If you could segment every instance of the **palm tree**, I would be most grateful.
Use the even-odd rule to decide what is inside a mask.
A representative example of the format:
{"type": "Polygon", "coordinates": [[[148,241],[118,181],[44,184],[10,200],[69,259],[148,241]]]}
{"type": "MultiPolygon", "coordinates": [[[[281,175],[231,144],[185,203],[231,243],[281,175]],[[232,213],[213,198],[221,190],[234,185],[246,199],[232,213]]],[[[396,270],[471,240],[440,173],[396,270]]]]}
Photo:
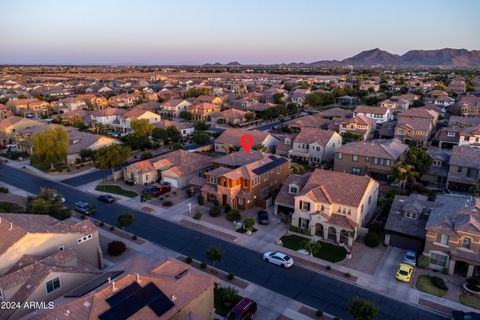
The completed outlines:
{"type": "Polygon", "coordinates": [[[319,254],[321,247],[321,243],[318,241],[312,240],[308,240],[310,241],[306,241],[304,245],[304,248],[310,256],[315,256],[319,254]]]}
{"type": "Polygon", "coordinates": [[[395,183],[400,183],[400,187],[402,191],[402,193],[405,189],[407,182],[411,182],[412,183],[419,177],[419,173],[415,171],[415,167],[412,165],[399,162],[396,166],[392,168],[392,175],[394,179],[395,183]]]}

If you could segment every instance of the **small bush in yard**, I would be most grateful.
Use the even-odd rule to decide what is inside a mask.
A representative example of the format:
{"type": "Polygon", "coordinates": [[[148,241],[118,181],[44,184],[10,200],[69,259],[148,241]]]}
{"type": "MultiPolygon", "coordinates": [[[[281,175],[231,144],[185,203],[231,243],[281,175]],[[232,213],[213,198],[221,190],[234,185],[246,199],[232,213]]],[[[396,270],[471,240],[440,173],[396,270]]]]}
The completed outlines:
{"type": "Polygon", "coordinates": [[[9,191],[9,189],[5,187],[0,187],[0,192],[3,193],[8,193],[9,191]]]}
{"type": "Polygon", "coordinates": [[[315,314],[316,314],[316,316],[320,318],[321,317],[323,316],[323,311],[321,310],[317,310],[315,314]]]}
{"type": "Polygon", "coordinates": [[[345,277],[350,278],[351,276],[352,275],[348,272],[347,271],[344,275],[345,277]]]}
{"type": "Polygon", "coordinates": [[[325,266],[325,268],[327,271],[331,270],[331,266],[330,265],[326,265],[328,266],[325,266]]]}
{"type": "Polygon", "coordinates": [[[429,261],[428,257],[423,255],[420,255],[418,258],[417,264],[419,268],[424,269],[428,267],[429,261]]]}
{"type": "Polygon", "coordinates": [[[379,245],[379,235],[376,233],[372,232],[368,232],[366,236],[365,237],[365,244],[369,247],[373,248],[379,245]]]}
{"type": "Polygon", "coordinates": [[[132,238],[132,240],[137,240],[138,239],[137,235],[133,235],[132,238]]]}
{"type": "Polygon", "coordinates": [[[211,208],[209,212],[209,215],[213,217],[218,217],[221,213],[221,208],[219,206],[215,206],[211,208]]]}
{"type": "Polygon", "coordinates": [[[227,213],[229,213],[231,210],[232,209],[230,205],[228,204],[226,204],[224,208],[224,212],[227,213]]]}
{"type": "Polygon", "coordinates": [[[109,229],[110,231],[114,231],[115,229],[112,225],[109,229]]]}
{"type": "Polygon", "coordinates": [[[112,256],[118,256],[122,254],[126,249],[126,245],[121,241],[113,241],[108,244],[108,250],[107,248],[108,253],[112,256]]]}
{"type": "Polygon", "coordinates": [[[203,205],[204,204],[204,200],[202,196],[203,195],[199,195],[197,198],[197,201],[199,205],[203,205]]]}
{"type": "Polygon", "coordinates": [[[99,226],[102,227],[105,225],[104,222],[100,222],[99,226]]]}
{"type": "Polygon", "coordinates": [[[172,206],[173,205],[172,201],[166,200],[168,201],[164,201],[163,204],[163,206],[168,207],[172,206]]]}
{"type": "Polygon", "coordinates": [[[231,209],[231,210],[226,216],[227,220],[232,221],[237,221],[241,220],[241,215],[238,209],[231,209]]]}
{"type": "Polygon", "coordinates": [[[200,265],[201,270],[202,269],[206,269],[207,268],[207,264],[204,262],[203,261],[200,265]]]}
{"type": "Polygon", "coordinates": [[[448,290],[448,288],[443,279],[439,277],[434,276],[432,277],[431,278],[433,285],[439,289],[446,290],[448,290]]]}
{"type": "Polygon", "coordinates": [[[229,273],[227,276],[228,281],[229,280],[233,280],[234,278],[234,274],[233,273],[229,273]]]}
{"type": "Polygon", "coordinates": [[[448,273],[448,268],[443,268],[442,270],[442,274],[447,275],[448,273]]]}
{"type": "Polygon", "coordinates": [[[189,264],[193,261],[191,260],[193,260],[191,256],[188,256],[185,258],[185,262],[189,264]]]}

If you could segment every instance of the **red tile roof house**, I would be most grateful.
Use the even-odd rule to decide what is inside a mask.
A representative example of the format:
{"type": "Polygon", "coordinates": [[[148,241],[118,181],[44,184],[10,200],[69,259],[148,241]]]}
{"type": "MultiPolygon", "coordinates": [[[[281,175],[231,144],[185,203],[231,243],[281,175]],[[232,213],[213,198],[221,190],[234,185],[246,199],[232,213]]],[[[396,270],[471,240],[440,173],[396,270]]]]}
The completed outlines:
{"type": "Polygon", "coordinates": [[[341,135],[345,133],[351,133],[359,135],[363,140],[367,140],[371,138],[376,128],[376,121],[372,119],[368,118],[364,116],[357,116],[352,118],[343,120],[339,122],[339,132],[341,135]]]}
{"type": "Polygon", "coordinates": [[[376,210],[379,186],[378,182],[367,176],[359,176],[320,169],[316,169],[313,173],[308,173],[302,176],[298,175],[291,175],[283,185],[275,200],[275,206],[274,211],[281,214],[291,214],[291,225],[304,229],[315,239],[328,239],[345,246],[350,250],[353,240],[357,238],[360,230],[369,220],[376,210]]]}
{"type": "Polygon", "coordinates": [[[132,181],[136,184],[144,185],[161,181],[170,183],[173,187],[178,188],[186,187],[188,182],[193,178],[197,176],[202,177],[204,173],[212,167],[212,158],[205,155],[181,150],[177,150],[172,152],[146,160],[131,164],[127,166],[123,169],[123,176],[125,181],[132,181]]]}
{"type": "Polygon", "coordinates": [[[158,114],[150,111],[134,108],[130,110],[123,114],[119,115],[118,119],[118,123],[114,123],[115,127],[125,133],[129,132],[132,130],[131,126],[131,122],[134,120],[146,119],[149,123],[153,124],[160,121],[162,117],[158,114]]]}
{"type": "Polygon", "coordinates": [[[288,153],[290,158],[306,162],[310,165],[315,164],[319,165],[326,162],[333,160],[333,156],[336,149],[342,145],[342,137],[337,132],[315,128],[302,128],[300,132],[293,140],[293,148],[288,153]]]}
{"type": "Polygon", "coordinates": [[[368,106],[362,105],[360,105],[355,108],[353,116],[364,116],[369,118],[375,120],[377,124],[381,124],[388,121],[393,120],[393,113],[387,108],[368,106]]]}
{"type": "Polygon", "coordinates": [[[226,124],[239,125],[245,122],[246,120],[245,116],[247,112],[237,109],[232,108],[227,110],[219,112],[215,112],[210,114],[210,120],[215,123],[222,124],[226,124]]]}
{"type": "Polygon", "coordinates": [[[425,146],[438,120],[439,116],[438,112],[427,108],[413,108],[398,115],[398,121],[395,130],[395,137],[405,143],[412,141],[417,142],[425,146]]]}
{"type": "Polygon", "coordinates": [[[172,126],[176,127],[180,132],[183,138],[189,136],[193,134],[195,130],[193,122],[181,121],[172,121],[164,119],[160,121],[153,124],[156,127],[165,129],[172,126]]]}
{"type": "Polygon", "coordinates": [[[333,120],[322,118],[317,115],[307,115],[301,117],[290,120],[286,122],[282,123],[282,127],[286,127],[290,128],[294,132],[300,132],[301,128],[307,127],[316,128],[327,129],[333,126],[333,120]]]}
{"type": "Polygon", "coordinates": [[[182,111],[186,111],[188,107],[192,105],[188,100],[182,99],[170,99],[161,105],[162,109],[161,113],[170,116],[180,117],[179,116],[182,111]]]}
{"type": "Polygon", "coordinates": [[[229,153],[232,151],[237,151],[241,149],[240,139],[243,135],[248,134],[253,137],[254,141],[252,148],[262,145],[264,146],[273,153],[276,147],[280,143],[279,139],[267,132],[262,131],[254,130],[249,131],[241,129],[226,129],[215,141],[215,151],[221,153],[229,153]]]}

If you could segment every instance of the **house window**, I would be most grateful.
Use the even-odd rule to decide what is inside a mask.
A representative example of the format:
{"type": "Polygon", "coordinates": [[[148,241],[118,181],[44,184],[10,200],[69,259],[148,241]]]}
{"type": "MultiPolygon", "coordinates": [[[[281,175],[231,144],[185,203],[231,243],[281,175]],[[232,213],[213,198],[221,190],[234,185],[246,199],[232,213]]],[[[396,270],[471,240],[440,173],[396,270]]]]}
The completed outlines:
{"type": "Polygon", "coordinates": [[[468,249],[472,248],[471,247],[471,245],[472,239],[467,237],[464,237],[462,241],[462,247],[468,249]]]}
{"type": "Polygon", "coordinates": [[[310,203],[308,202],[302,202],[302,207],[301,205],[302,210],[306,211],[310,211],[310,203]]]}
{"type": "Polygon", "coordinates": [[[59,247],[59,251],[63,251],[64,250],[64,246],[63,245],[59,247]]]}
{"type": "Polygon", "coordinates": [[[440,254],[434,252],[430,252],[430,263],[441,267],[446,267],[447,260],[448,258],[446,255],[440,254]]]}
{"type": "Polygon", "coordinates": [[[309,220],[304,218],[299,218],[299,227],[304,229],[308,229],[309,225],[309,220]]]}
{"type": "Polygon", "coordinates": [[[269,193],[269,188],[267,185],[267,187],[261,190],[261,195],[260,195],[262,199],[264,199],[268,197],[269,193]]]}
{"type": "Polygon", "coordinates": [[[458,167],[457,170],[458,173],[462,173],[463,169],[462,167],[458,167]]]}
{"type": "Polygon", "coordinates": [[[448,132],[447,135],[449,137],[455,137],[455,132],[448,132]]]}
{"type": "Polygon", "coordinates": [[[325,209],[324,205],[322,203],[321,207],[321,211],[324,211],[325,209]]]}
{"type": "Polygon", "coordinates": [[[351,209],[348,209],[347,212],[348,215],[351,215],[351,209]]]}
{"type": "Polygon", "coordinates": [[[337,212],[340,213],[342,212],[342,208],[340,207],[338,207],[337,212]]]}
{"type": "Polygon", "coordinates": [[[357,155],[352,155],[352,160],[356,162],[358,162],[359,156],[357,155]]]}
{"type": "Polygon", "coordinates": [[[59,289],[60,287],[60,282],[59,277],[57,277],[51,280],[46,282],[46,290],[47,294],[49,294],[59,289]]]}
{"type": "Polygon", "coordinates": [[[413,212],[406,211],[405,214],[405,216],[406,218],[416,220],[418,216],[417,213],[413,212]]]}
{"type": "Polygon", "coordinates": [[[298,188],[296,186],[292,186],[291,184],[290,188],[290,192],[288,193],[293,194],[297,194],[298,192],[298,188]]]}
{"type": "Polygon", "coordinates": [[[337,159],[341,160],[343,158],[343,154],[339,152],[337,154],[337,159]]]}
{"type": "Polygon", "coordinates": [[[352,174],[357,175],[361,175],[361,169],[359,168],[352,168],[352,174]]]}
{"type": "Polygon", "coordinates": [[[0,300],[4,300],[3,292],[1,288],[0,291],[0,300]]]}
{"type": "Polygon", "coordinates": [[[92,234],[88,234],[90,235],[87,235],[81,238],[77,239],[77,243],[80,244],[91,239],[92,239],[93,235],[92,237],[92,234]]]}
{"type": "Polygon", "coordinates": [[[448,245],[449,237],[448,235],[444,234],[437,234],[436,241],[436,242],[441,244],[444,245],[448,245]]]}

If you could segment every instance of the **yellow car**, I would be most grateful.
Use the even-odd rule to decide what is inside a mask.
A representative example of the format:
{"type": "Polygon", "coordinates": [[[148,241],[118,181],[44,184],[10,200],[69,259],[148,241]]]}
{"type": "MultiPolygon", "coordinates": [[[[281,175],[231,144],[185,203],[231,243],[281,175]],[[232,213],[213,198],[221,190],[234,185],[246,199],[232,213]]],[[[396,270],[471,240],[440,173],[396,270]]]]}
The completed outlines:
{"type": "Polygon", "coordinates": [[[413,271],[414,268],[412,266],[405,264],[400,264],[399,268],[396,274],[396,279],[400,281],[408,283],[410,282],[413,271]]]}

